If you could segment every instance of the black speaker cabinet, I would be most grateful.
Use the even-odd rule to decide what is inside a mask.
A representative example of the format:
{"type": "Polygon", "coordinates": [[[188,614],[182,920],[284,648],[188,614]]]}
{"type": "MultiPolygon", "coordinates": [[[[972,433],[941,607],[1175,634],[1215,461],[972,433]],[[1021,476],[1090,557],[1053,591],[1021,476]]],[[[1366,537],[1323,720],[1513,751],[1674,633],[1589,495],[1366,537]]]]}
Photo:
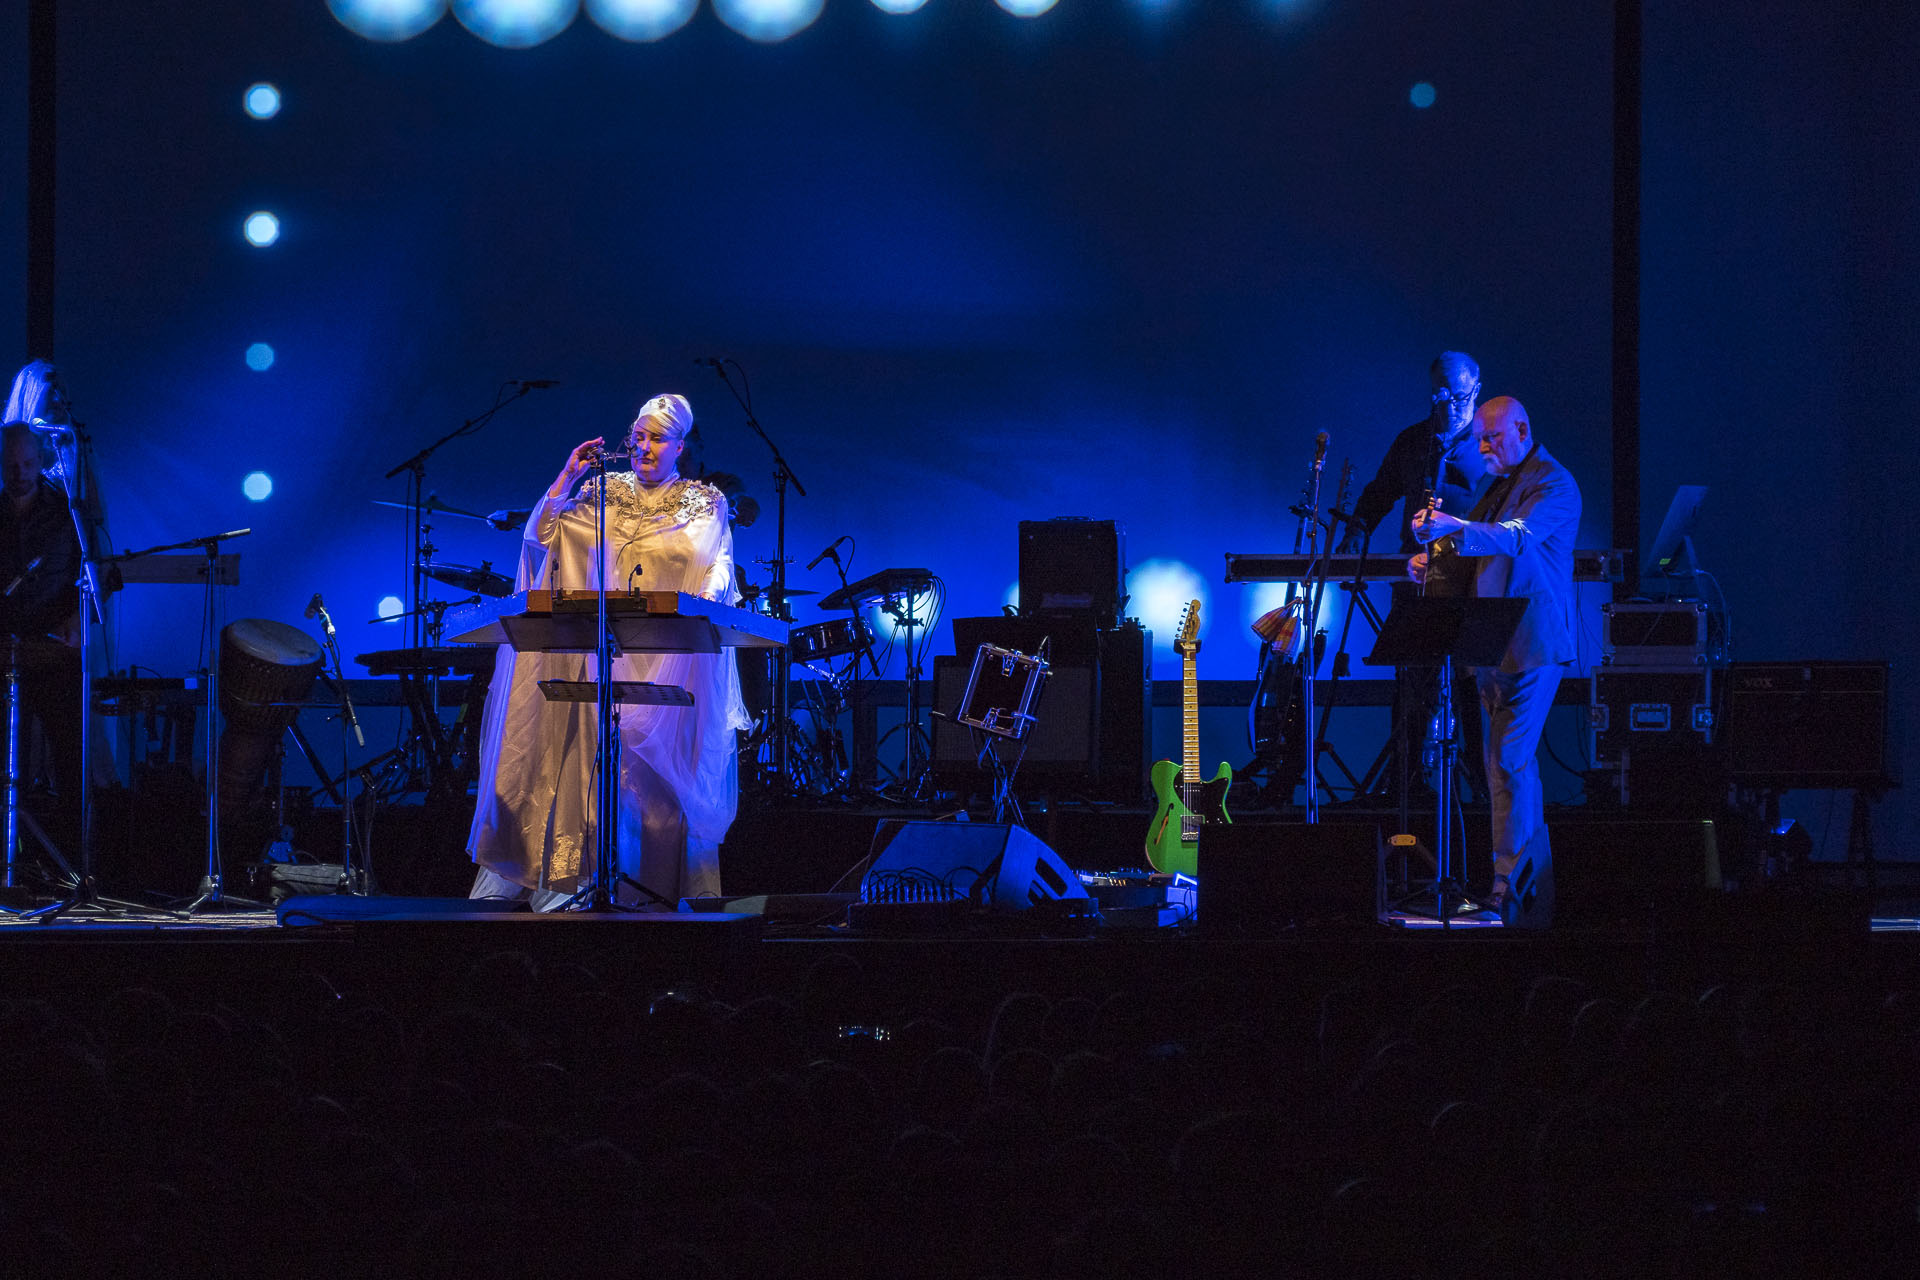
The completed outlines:
{"type": "Polygon", "coordinates": [[[1197,854],[1196,924],[1208,936],[1270,936],[1327,922],[1372,920],[1379,909],[1382,845],[1378,827],[1371,823],[1241,823],[1202,826],[1197,854]]]}
{"type": "Polygon", "coordinates": [[[1654,820],[1629,818],[1548,820],[1556,890],[1556,923],[1578,927],[1630,923],[1678,923],[1698,918],[1722,884],[1717,824],[1705,819],[1654,820]]]}
{"type": "Polygon", "coordinates": [[[1778,788],[1874,789],[1888,782],[1888,664],[1883,662],[1812,661],[1775,663],[1736,663],[1726,673],[1727,702],[1724,740],[1732,780],[1750,786],[1778,788]]]}
{"type": "Polygon", "coordinates": [[[1019,523],[1019,601],[1022,614],[1083,613],[1105,628],[1119,624],[1126,602],[1124,535],[1115,521],[1078,518],[1064,518],[1042,521],[1024,521],[1019,523]]]}
{"type": "MultiPolygon", "coordinates": [[[[977,646],[986,643],[1032,656],[1047,640],[1051,673],[1041,694],[1016,781],[1016,791],[1047,790],[1063,795],[1131,804],[1143,799],[1151,758],[1151,691],[1150,634],[1137,626],[1100,630],[1084,617],[1039,618],[994,616],[953,620],[957,655],[934,660],[932,707],[949,717],[957,710],[977,646]]],[[[960,789],[987,787],[986,774],[977,768],[973,735],[963,727],[937,717],[932,724],[935,779],[942,786],[960,789]]],[[[1010,763],[1021,748],[1001,743],[1001,758],[1010,763]]]]}

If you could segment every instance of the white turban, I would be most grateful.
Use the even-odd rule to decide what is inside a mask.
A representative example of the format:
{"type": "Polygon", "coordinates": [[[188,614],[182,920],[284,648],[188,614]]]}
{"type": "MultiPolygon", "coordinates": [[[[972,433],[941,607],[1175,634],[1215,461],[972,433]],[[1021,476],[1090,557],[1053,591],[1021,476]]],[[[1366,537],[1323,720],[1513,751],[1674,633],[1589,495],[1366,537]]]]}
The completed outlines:
{"type": "Polygon", "coordinates": [[[671,439],[684,439],[694,425],[693,413],[687,398],[676,394],[663,394],[654,397],[641,407],[634,424],[636,428],[642,420],[653,418],[671,439]]]}

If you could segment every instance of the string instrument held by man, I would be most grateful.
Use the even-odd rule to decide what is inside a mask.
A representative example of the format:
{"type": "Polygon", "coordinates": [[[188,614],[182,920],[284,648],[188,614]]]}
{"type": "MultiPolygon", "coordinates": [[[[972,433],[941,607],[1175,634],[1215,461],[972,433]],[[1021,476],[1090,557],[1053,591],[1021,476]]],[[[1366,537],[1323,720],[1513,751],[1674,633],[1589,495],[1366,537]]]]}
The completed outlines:
{"type": "Polygon", "coordinates": [[[1196,875],[1199,828],[1203,825],[1230,822],[1224,806],[1232,775],[1229,764],[1221,762],[1213,778],[1200,781],[1197,655],[1199,648],[1200,600],[1192,600],[1183,615],[1173,647],[1183,658],[1183,744],[1181,764],[1161,760],[1152,767],[1151,778],[1156,803],[1145,846],[1148,859],[1157,872],[1196,875]]]}

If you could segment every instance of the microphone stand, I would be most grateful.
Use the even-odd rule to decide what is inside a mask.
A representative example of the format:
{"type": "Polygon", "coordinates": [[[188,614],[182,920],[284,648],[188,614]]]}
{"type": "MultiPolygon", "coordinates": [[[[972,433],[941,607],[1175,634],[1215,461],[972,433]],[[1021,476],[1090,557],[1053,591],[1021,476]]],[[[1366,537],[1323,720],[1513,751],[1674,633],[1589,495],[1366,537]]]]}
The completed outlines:
{"type": "MultiPolygon", "coordinates": [[[[22,915],[49,922],[70,911],[86,910],[108,915],[127,910],[145,910],[138,904],[100,895],[95,875],[95,848],[90,769],[92,740],[91,643],[93,628],[103,622],[101,565],[106,562],[98,558],[97,511],[88,499],[91,476],[91,441],[82,423],[70,420],[65,429],[70,440],[56,439],[56,444],[72,443],[72,473],[64,477],[70,515],[78,541],[80,560],[78,578],[80,634],[80,776],[72,781],[77,790],[80,825],[79,872],[67,898],[22,915]]],[[[17,752],[10,769],[17,771],[17,752]]]]}
{"type": "Polygon", "coordinates": [[[506,406],[523,397],[535,388],[532,382],[520,381],[517,392],[510,396],[504,396],[506,388],[516,383],[503,383],[493,405],[486,411],[470,419],[386,472],[382,478],[390,480],[404,471],[409,473],[407,504],[412,517],[408,550],[408,590],[407,609],[413,618],[411,647],[421,647],[424,642],[418,610],[424,582],[421,553],[428,535],[425,482],[426,462],[440,447],[458,437],[474,433],[506,406]]]}
{"type": "MultiPolygon", "coordinates": [[[[808,494],[777,446],[752,413],[750,387],[744,368],[730,357],[725,360],[707,359],[695,362],[712,368],[741,408],[746,424],[765,444],[773,456],[776,499],[776,545],[768,593],[772,615],[790,624],[793,620],[787,594],[786,520],[786,493],[789,482],[800,498],[808,494]],[[725,368],[728,363],[741,373],[741,387],[736,389],[725,368]]],[[[791,695],[787,652],[775,656],[774,721],[778,729],[774,742],[774,763],[780,786],[790,791],[789,742],[785,728],[791,715],[791,695]]]]}
{"type": "MultiPolygon", "coordinates": [[[[1310,584],[1306,594],[1307,615],[1301,619],[1302,667],[1301,690],[1304,732],[1302,736],[1304,785],[1303,821],[1310,826],[1319,822],[1317,741],[1314,686],[1317,673],[1314,627],[1317,623],[1320,598],[1310,584]]],[[[1330,539],[1323,539],[1319,513],[1321,484],[1326,454],[1326,433],[1322,432],[1318,441],[1308,486],[1306,523],[1309,553],[1315,568],[1330,549],[1330,539]]],[[[1324,578],[1323,571],[1314,576],[1324,578]]]]}
{"type": "MultiPolygon", "coordinates": [[[[334,625],[323,604],[316,611],[323,628],[323,644],[333,663],[334,676],[329,680],[340,702],[342,779],[349,777],[351,754],[348,738],[350,733],[361,748],[366,744],[353,704],[334,625]]],[[[341,818],[341,873],[338,891],[364,896],[371,891],[370,867],[364,864],[355,872],[352,830],[353,813],[351,803],[343,798],[341,818]]]]}

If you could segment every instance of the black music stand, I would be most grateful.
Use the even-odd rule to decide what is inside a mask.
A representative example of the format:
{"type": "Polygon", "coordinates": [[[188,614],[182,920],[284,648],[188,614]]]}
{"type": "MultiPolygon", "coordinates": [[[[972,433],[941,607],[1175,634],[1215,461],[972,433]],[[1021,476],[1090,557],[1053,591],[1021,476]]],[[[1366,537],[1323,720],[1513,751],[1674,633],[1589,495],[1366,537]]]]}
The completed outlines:
{"type": "Polygon", "coordinates": [[[1432,889],[1434,918],[1444,927],[1470,901],[1456,868],[1451,836],[1458,805],[1454,775],[1459,745],[1452,690],[1456,664],[1471,668],[1499,665],[1526,610],[1526,598],[1408,597],[1392,607],[1367,662],[1372,665],[1429,667],[1438,668],[1438,710],[1443,728],[1436,783],[1435,871],[1432,889]]]}

